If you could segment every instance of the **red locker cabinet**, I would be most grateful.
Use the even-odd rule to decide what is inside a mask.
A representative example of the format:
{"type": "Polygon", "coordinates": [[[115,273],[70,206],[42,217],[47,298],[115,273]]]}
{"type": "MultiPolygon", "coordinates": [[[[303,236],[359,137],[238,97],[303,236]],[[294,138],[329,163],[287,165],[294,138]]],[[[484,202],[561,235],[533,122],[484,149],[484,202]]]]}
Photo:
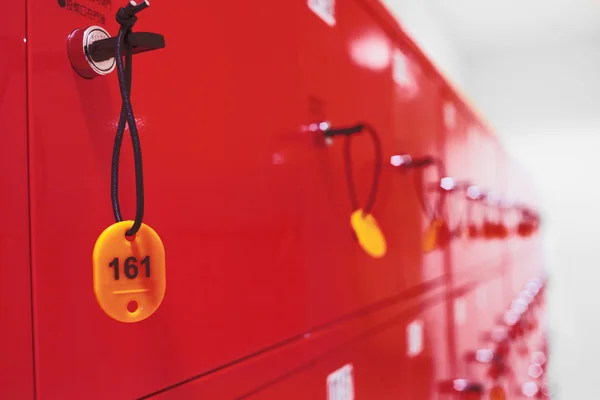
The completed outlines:
{"type": "MultiPolygon", "coordinates": [[[[146,208],[145,221],[160,234],[166,248],[167,293],[159,312],[138,324],[123,324],[110,319],[98,307],[92,289],[91,251],[99,234],[114,221],[110,209],[110,163],[115,131],[121,105],[116,73],[90,80],[82,79],[72,68],[65,52],[66,38],[76,28],[86,28],[92,24],[103,26],[114,36],[118,28],[114,16],[120,2],[73,1],[62,8],[55,1],[43,2],[29,8],[30,105],[29,137],[34,286],[34,312],[39,398],[79,398],[83,392],[87,399],[132,398],[152,392],[284,342],[306,330],[305,245],[311,232],[302,229],[306,210],[301,203],[306,180],[300,145],[291,147],[288,133],[296,131],[302,122],[294,29],[289,29],[300,5],[272,0],[260,5],[269,12],[259,12],[251,2],[237,2],[234,7],[218,3],[186,1],[176,5],[158,1],[140,15],[134,30],[157,32],[166,36],[166,49],[134,56],[132,97],[143,148],[146,208]],[[82,5],[105,16],[105,24],[82,16],[82,5]]],[[[133,220],[135,198],[131,144],[126,136],[121,154],[120,196],[124,215],[133,220]]]]}
{"type": "MultiPolygon", "coordinates": [[[[132,101],[143,154],[145,222],[161,236],[166,256],[166,293],[156,313],[136,323],[117,322],[102,311],[94,294],[94,268],[107,272],[111,264],[92,267],[97,237],[115,221],[111,208],[111,156],[123,102],[116,71],[109,72],[116,45],[103,42],[104,49],[86,48],[79,34],[91,27],[96,40],[106,32],[113,38],[126,18],[116,12],[128,3],[115,0],[66,0],[31,2],[16,0],[6,5],[9,16],[0,29],[0,206],[6,220],[0,229],[0,319],[3,356],[0,360],[0,398],[13,399],[258,399],[432,399],[486,395],[495,382],[505,386],[510,376],[490,378],[489,365],[470,365],[467,355],[480,349],[503,350],[520,377],[527,363],[519,354],[523,347],[537,349],[545,336],[540,328],[525,338],[503,320],[519,296],[527,298],[527,282],[542,272],[538,235],[499,237],[491,224],[490,235],[467,236],[465,211],[471,203],[480,208],[474,220],[480,230],[487,218],[497,218],[498,199],[518,198],[531,207],[538,201],[527,179],[503,151],[500,141],[376,0],[316,0],[245,2],[154,1],[149,10],[139,13],[133,31],[164,34],[165,48],[133,54],[132,101]],[[372,237],[353,230],[355,210],[369,207],[386,241],[377,242],[377,251],[367,249],[372,237]],[[108,59],[105,71],[90,71],[84,50],[108,59]],[[519,341],[500,340],[489,332],[502,331],[519,341]]],[[[124,218],[133,219],[136,209],[133,148],[126,129],[119,165],[119,194],[124,218]]],[[[544,315],[540,304],[514,326],[544,315]]],[[[138,275],[127,269],[121,272],[136,285],[138,275]]],[[[112,293],[129,296],[139,288],[112,293]]],[[[130,35],[126,43],[143,50],[130,35]]]]}
{"type": "Polygon", "coordinates": [[[7,17],[0,27],[0,209],[4,219],[0,227],[0,328],[0,398],[31,399],[34,393],[31,300],[30,237],[28,175],[27,111],[26,48],[26,2],[17,0],[3,4],[3,12],[7,17]]]}
{"type": "Polygon", "coordinates": [[[378,310],[318,329],[287,345],[242,362],[224,371],[220,371],[148,397],[167,400],[197,397],[216,399],[348,399],[352,398],[389,399],[405,396],[422,399],[435,398],[440,381],[448,379],[447,362],[445,354],[443,293],[421,295],[418,300],[405,300],[378,310]]]}

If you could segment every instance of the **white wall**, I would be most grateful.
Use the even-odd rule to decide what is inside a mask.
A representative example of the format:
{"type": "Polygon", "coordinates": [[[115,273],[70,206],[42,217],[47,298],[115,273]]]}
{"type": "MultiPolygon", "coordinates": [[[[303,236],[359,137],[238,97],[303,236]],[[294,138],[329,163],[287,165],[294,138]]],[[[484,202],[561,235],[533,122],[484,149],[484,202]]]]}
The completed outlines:
{"type": "Polygon", "coordinates": [[[546,254],[551,279],[550,296],[550,329],[552,344],[551,381],[556,393],[554,399],[575,400],[600,400],[600,380],[597,376],[597,366],[600,361],[600,188],[600,46],[596,43],[579,43],[568,47],[535,49],[520,52],[495,54],[478,54],[466,64],[466,91],[484,114],[490,119],[509,150],[533,176],[544,199],[546,254]]]}
{"type": "Polygon", "coordinates": [[[460,49],[448,34],[442,23],[443,21],[435,15],[434,11],[429,4],[423,1],[407,0],[381,0],[396,18],[404,29],[419,45],[424,52],[433,62],[444,75],[458,86],[462,87],[465,83],[463,72],[464,68],[463,61],[463,55],[460,49]]]}

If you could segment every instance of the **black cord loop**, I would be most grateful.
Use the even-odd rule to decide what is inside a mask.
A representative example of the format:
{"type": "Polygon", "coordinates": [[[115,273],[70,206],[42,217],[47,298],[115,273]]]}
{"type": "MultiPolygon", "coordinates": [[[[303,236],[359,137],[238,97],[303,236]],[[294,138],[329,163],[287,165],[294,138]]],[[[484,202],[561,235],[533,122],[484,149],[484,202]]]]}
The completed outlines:
{"type": "Polygon", "coordinates": [[[439,159],[429,155],[422,157],[413,159],[407,156],[408,161],[405,161],[401,166],[401,168],[414,168],[419,169],[419,174],[415,174],[414,179],[415,188],[418,200],[425,214],[429,217],[430,221],[443,218],[443,209],[445,202],[446,190],[440,190],[441,179],[445,177],[445,167],[443,162],[439,159]],[[437,201],[436,200],[431,208],[426,199],[429,189],[428,185],[425,184],[423,171],[430,166],[436,166],[438,178],[435,182],[437,183],[436,190],[439,194],[437,201]]]}
{"type": "Polygon", "coordinates": [[[423,159],[413,161],[413,165],[417,167],[421,167],[418,175],[415,175],[415,183],[419,201],[424,211],[429,217],[431,222],[437,219],[443,219],[444,215],[443,209],[445,204],[446,196],[446,191],[439,188],[442,180],[445,176],[445,167],[442,161],[432,156],[428,156],[423,159]],[[427,166],[432,166],[436,168],[438,178],[435,179],[436,185],[435,191],[439,194],[437,201],[433,201],[431,208],[427,199],[429,190],[429,186],[424,182],[424,171],[427,166]]]}
{"type": "MultiPolygon", "coordinates": [[[[451,226],[450,231],[453,237],[459,236],[464,232],[468,231],[470,215],[470,206],[467,195],[468,189],[471,186],[469,182],[463,181],[455,181],[455,182],[452,188],[443,188],[443,191],[448,197],[445,202],[452,200],[452,202],[448,205],[447,216],[454,215],[458,215],[457,221],[451,221],[456,223],[453,228],[451,226]],[[458,206],[457,204],[456,193],[460,194],[458,206]],[[456,208],[460,211],[455,212],[456,208]],[[449,208],[452,212],[448,210],[449,208]]],[[[450,218],[448,218],[448,223],[450,227],[450,218]]]]}
{"type": "Polygon", "coordinates": [[[374,145],[375,155],[375,164],[371,189],[367,202],[363,209],[363,216],[369,214],[372,210],[374,206],[379,186],[379,179],[382,168],[382,149],[380,140],[376,131],[370,125],[361,123],[354,126],[338,128],[333,128],[327,129],[324,133],[326,137],[340,136],[341,135],[346,136],[344,147],[345,168],[347,183],[352,209],[357,210],[360,208],[357,196],[356,191],[352,168],[351,145],[352,135],[366,131],[370,135],[374,145]]]}
{"type": "Polygon", "coordinates": [[[119,9],[115,17],[120,26],[116,48],[116,62],[122,105],[113,149],[111,175],[111,198],[114,217],[117,222],[123,221],[118,198],[119,166],[120,152],[126,123],[128,125],[133,148],[136,186],[136,214],[134,224],[126,233],[127,236],[134,236],[139,230],[143,222],[144,210],[144,198],[142,154],[139,135],[131,102],[132,60],[132,48],[127,38],[137,20],[136,14],[148,7],[149,3],[145,1],[137,5],[132,0],[127,6],[119,9]],[[122,56],[125,49],[125,65],[122,56]]]}

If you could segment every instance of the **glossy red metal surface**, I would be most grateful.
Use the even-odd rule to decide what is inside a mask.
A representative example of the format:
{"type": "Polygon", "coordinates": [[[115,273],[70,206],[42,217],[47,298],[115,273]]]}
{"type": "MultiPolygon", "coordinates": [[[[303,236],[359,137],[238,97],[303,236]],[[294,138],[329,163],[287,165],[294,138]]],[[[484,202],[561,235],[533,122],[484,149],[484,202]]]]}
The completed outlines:
{"type": "Polygon", "coordinates": [[[34,399],[31,309],[29,227],[28,168],[27,145],[27,75],[25,1],[16,0],[3,5],[3,12],[7,17],[0,26],[0,209],[4,218],[0,227],[0,328],[0,397],[15,399],[34,399]]]}
{"type": "MultiPolygon", "coordinates": [[[[234,11],[206,3],[188,3],[204,22],[200,24],[181,23],[181,8],[159,2],[141,16],[135,30],[158,31],[166,36],[167,49],[135,56],[133,95],[135,110],[141,134],[145,166],[146,222],[156,230],[166,245],[167,293],[159,311],[153,317],[138,324],[121,324],[108,318],[98,306],[91,290],[91,251],[98,235],[113,222],[109,197],[111,151],[120,104],[116,75],[85,81],[74,72],[65,56],[65,41],[73,29],[90,25],[90,21],[49,1],[30,10],[30,55],[34,68],[30,80],[32,90],[30,118],[33,261],[36,280],[35,314],[39,377],[38,391],[41,398],[75,398],[86,392],[89,398],[133,398],[165,387],[293,337],[306,329],[304,252],[311,231],[302,228],[304,214],[314,211],[303,207],[301,153],[298,145],[283,153],[290,144],[290,134],[299,130],[301,111],[293,30],[285,28],[295,13],[291,4],[272,1],[268,7],[282,18],[273,20],[269,14],[258,13],[250,3],[238,5],[234,11]],[[46,60],[53,60],[52,66],[43,67],[46,60]],[[105,374],[93,372],[104,366],[105,374]],[[180,70],[184,66],[194,77],[180,70]],[[249,47],[248,42],[263,44],[249,47]]],[[[121,155],[121,202],[126,218],[134,211],[133,161],[127,139],[121,155]]],[[[117,32],[110,10],[88,3],[107,15],[107,31],[117,32]]]]}
{"type": "Polygon", "coordinates": [[[417,398],[430,398],[436,393],[438,380],[448,377],[444,355],[443,327],[444,295],[440,288],[431,287],[419,293],[413,293],[413,297],[407,296],[377,310],[317,329],[288,345],[275,349],[226,369],[148,397],[162,399],[181,399],[197,396],[215,399],[248,398],[273,399],[284,398],[327,398],[327,377],[345,365],[352,365],[354,391],[357,398],[395,398],[398,393],[410,393],[417,398]],[[411,339],[408,327],[416,322],[423,323],[422,344],[417,352],[409,351],[411,339]]]}
{"type": "MultiPolygon", "coordinates": [[[[38,399],[237,398],[327,398],[328,375],[349,364],[356,398],[395,399],[399,394],[419,400],[457,394],[439,392],[442,386],[474,382],[488,392],[494,383],[507,387],[509,378],[497,372],[491,381],[489,365],[474,365],[468,355],[481,349],[497,350],[499,325],[512,338],[500,348],[519,374],[529,366],[518,357],[523,343],[534,349],[539,340],[504,325],[503,318],[528,281],[542,273],[538,236],[499,235],[501,222],[497,199],[514,196],[531,208],[540,202],[495,135],[439,73],[376,0],[336,1],[335,23],[314,13],[305,2],[220,3],[182,1],[176,7],[159,0],[140,15],[134,30],[163,33],[166,48],[134,56],[132,99],[143,149],[147,222],[160,236],[166,249],[167,291],[159,310],[142,322],[125,324],[110,319],[97,304],[92,285],[92,250],[99,234],[113,222],[109,193],[111,155],[121,102],[116,73],[85,80],[73,69],[67,53],[67,40],[74,30],[99,25],[115,36],[118,28],[113,16],[121,4],[113,1],[77,0],[29,4],[27,13],[7,27],[6,52],[0,78],[9,80],[1,117],[2,147],[2,205],[9,219],[0,238],[0,249],[16,248],[0,252],[0,273],[14,278],[1,294],[2,318],[16,327],[2,337],[17,343],[9,349],[19,368],[0,362],[2,377],[19,398],[33,398],[33,348],[35,352],[35,391],[38,399]],[[325,141],[324,130],[363,123],[373,127],[381,140],[383,161],[373,215],[386,238],[387,252],[382,258],[371,257],[360,247],[350,225],[351,205],[345,168],[344,137],[325,141]],[[434,160],[445,168],[408,169],[393,164],[393,155],[434,160]],[[474,220],[480,229],[488,220],[491,234],[468,237],[467,204],[478,206],[474,220]],[[28,74],[25,78],[25,44],[13,37],[27,22],[28,74]],[[430,249],[423,243],[437,222],[448,229],[435,236],[430,249]],[[468,183],[463,190],[444,190],[447,178],[468,183]],[[475,186],[488,195],[468,200],[466,187],[475,186]],[[436,221],[427,209],[442,198],[436,221]]],[[[376,165],[372,140],[361,134],[353,138],[350,154],[359,206],[366,204],[376,165]]],[[[120,197],[125,219],[133,218],[135,199],[133,158],[127,132],[120,164],[120,197]]]]}

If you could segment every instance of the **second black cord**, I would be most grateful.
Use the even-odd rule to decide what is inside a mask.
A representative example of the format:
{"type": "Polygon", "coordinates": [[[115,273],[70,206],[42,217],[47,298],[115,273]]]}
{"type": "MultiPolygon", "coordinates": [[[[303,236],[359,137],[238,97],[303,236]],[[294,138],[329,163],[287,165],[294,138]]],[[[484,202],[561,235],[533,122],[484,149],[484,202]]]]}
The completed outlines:
{"type": "MultiPolygon", "coordinates": [[[[379,179],[382,167],[382,151],[380,139],[374,129],[370,126],[366,124],[361,124],[361,130],[366,130],[371,137],[375,150],[375,163],[372,184],[368,199],[363,211],[363,215],[368,215],[372,210],[375,203],[379,185],[379,179]]],[[[344,151],[345,157],[345,168],[348,188],[352,207],[353,210],[357,210],[360,208],[356,192],[352,168],[351,145],[352,135],[346,135],[344,151]]]]}

